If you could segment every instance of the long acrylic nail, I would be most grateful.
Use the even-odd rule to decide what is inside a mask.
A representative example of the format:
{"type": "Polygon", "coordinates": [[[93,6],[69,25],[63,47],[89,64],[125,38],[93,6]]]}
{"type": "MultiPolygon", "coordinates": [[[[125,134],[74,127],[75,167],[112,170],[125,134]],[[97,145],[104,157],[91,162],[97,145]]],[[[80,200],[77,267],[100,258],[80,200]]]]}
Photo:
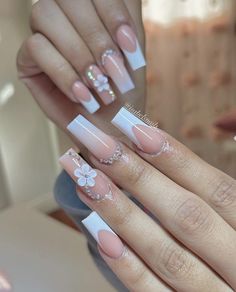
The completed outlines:
{"type": "Polygon", "coordinates": [[[83,105],[87,110],[91,114],[96,112],[100,107],[99,103],[98,103],[89,90],[82,82],[78,81],[76,82],[75,82],[72,88],[73,94],[75,99],[83,105]]]}
{"type": "Polygon", "coordinates": [[[108,77],[104,75],[98,67],[94,65],[91,65],[86,71],[86,76],[88,80],[89,83],[97,93],[105,104],[107,105],[113,102],[116,98],[116,96],[109,83],[108,78],[108,77]]]}
{"type": "Polygon", "coordinates": [[[62,166],[77,184],[83,193],[89,197],[90,199],[95,200],[112,199],[113,195],[110,183],[107,179],[90,166],[74,149],[70,149],[58,160],[62,166]]]}
{"type": "Polygon", "coordinates": [[[117,37],[117,41],[119,45],[127,59],[130,65],[133,70],[136,70],[145,66],[146,66],[146,62],[139,43],[137,38],[131,27],[127,25],[122,25],[118,28],[116,36],[117,37]]]}
{"type": "Polygon", "coordinates": [[[107,164],[112,164],[113,161],[117,160],[121,157],[122,153],[122,148],[120,144],[108,135],[96,127],[94,125],[81,115],[79,115],[68,125],[67,129],[102,163],[107,164]]]}
{"type": "Polygon", "coordinates": [[[165,137],[163,136],[157,128],[151,127],[146,124],[141,120],[125,108],[123,107],[112,120],[112,124],[122,131],[125,135],[129,137],[130,140],[134,142],[139,149],[148,154],[155,155],[159,154],[164,151],[167,144],[165,137]]]}
{"type": "Polygon", "coordinates": [[[115,51],[110,49],[105,52],[102,56],[102,63],[106,71],[122,94],[123,94],[135,88],[135,86],[125,66],[122,56],[121,56],[115,51]]]}
{"type": "Polygon", "coordinates": [[[96,212],[92,212],[87,218],[82,221],[83,224],[97,242],[104,253],[111,258],[116,259],[122,256],[124,252],[124,246],[121,240],[120,239],[113,231],[102,219],[96,212]]]}

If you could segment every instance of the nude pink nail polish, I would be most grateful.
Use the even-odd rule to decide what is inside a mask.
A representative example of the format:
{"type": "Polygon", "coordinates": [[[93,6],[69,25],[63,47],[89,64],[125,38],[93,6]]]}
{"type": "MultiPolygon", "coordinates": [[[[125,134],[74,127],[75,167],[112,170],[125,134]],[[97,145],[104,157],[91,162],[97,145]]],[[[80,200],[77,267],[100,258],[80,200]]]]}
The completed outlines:
{"type": "Polygon", "coordinates": [[[82,221],[83,224],[94,238],[97,242],[104,253],[109,257],[115,259],[120,258],[124,253],[124,249],[125,249],[124,245],[120,239],[114,232],[106,223],[96,212],[92,212],[87,218],[82,221]]]}
{"type": "Polygon", "coordinates": [[[78,186],[85,195],[91,199],[94,200],[112,199],[113,195],[110,183],[105,177],[101,175],[101,173],[94,169],[74,150],[70,149],[58,160],[62,166],[71,177],[77,184],[78,186]]]}
{"type": "Polygon", "coordinates": [[[82,82],[78,81],[76,82],[75,82],[72,88],[73,94],[75,99],[83,105],[87,110],[91,114],[96,112],[100,107],[99,103],[98,103],[89,90],[82,82]]]}
{"type": "Polygon", "coordinates": [[[112,120],[112,124],[121,130],[125,135],[129,137],[132,142],[134,142],[139,149],[148,154],[157,155],[165,151],[168,144],[165,138],[157,128],[151,127],[145,123],[125,108],[123,107],[112,120]]]}
{"type": "Polygon", "coordinates": [[[135,86],[125,66],[122,56],[118,53],[113,50],[107,50],[102,56],[102,63],[107,73],[116,85],[119,90],[122,94],[126,93],[131,90],[135,88],[135,86]]]}
{"type": "Polygon", "coordinates": [[[107,76],[105,76],[97,66],[93,65],[91,65],[86,71],[86,75],[89,83],[97,93],[105,104],[107,105],[113,102],[116,98],[116,96],[113,90],[112,89],[107,76]]]}
{"type": "Polygon", "coordinates": [[[136,70],[145,66],[146,66],[146,62],[140,45],[136,36],[133,30],[130,26],[126,25],[123,25],[118,28],[116,35],[117,41],[119,45],[127,59],[130,65],[133,70],[136,70]]]}
{"type": "Polygon", "coordinates": [[[86,148],[102,163],[106,164],[110,164],[114,161],[119,159],[122,154],[122,149],[120,144],[108,135],[96,127],[89,121],[81,115],[79,115],[69,124],[67,128],[86,148]]]}

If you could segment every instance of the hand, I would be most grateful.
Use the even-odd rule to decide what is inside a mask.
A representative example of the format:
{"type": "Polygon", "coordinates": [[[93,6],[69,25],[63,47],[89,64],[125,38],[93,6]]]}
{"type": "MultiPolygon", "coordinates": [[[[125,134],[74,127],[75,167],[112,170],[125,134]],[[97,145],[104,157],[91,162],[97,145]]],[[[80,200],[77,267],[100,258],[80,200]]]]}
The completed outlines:
{"type": "Polygon", "coordinates": [[[91,114],[98,109],[98,102],[108,106],[101,106],[100,110],[92,117],[93,122],[110,132],[112,127],[106,128],[104,120],[110,119],[123,103],[129,101],[141,108],[144,104],[145,90],[145,69],[131,70],[140,67],[144,68],[141,52],[137,50],[133,53],[128,54],[126,49],[133,52],[133,47],[138,45],[134,43],[136,34],[143,49],[144,47],[144,37],[141,13],[141,0],[66,0],[40,0],[32,7],[31,26],[33,33],[23,44],[18,54],[17,65],[20,79],[24,82],[31,92],[35,99],[47,116],[64,130],[66,126],[79,112],[88,117],[88,110],[91,114]],[[106,51],[112,49],[116,54],[104,59],[104,64],[102,64],[102,56],[106,51]],[[104,73],[109,75],[108,84],[104,73]],[[123,59],[129,61],[124,66],[123,59]],[[134,90],[128,91],[133,88],[132,79],[135,86],[134,90]],[[116,96],[115,102],[111,103],[116,96]],[[123,53],[126,53],[126,59],[123,53]],[[140,57],[134,60],[136,56],[140,57]]]}
{"type": "Polygon", "coordinates": [[[97,169],[92,169],[79,155],[72,150],[68,151],[59,161],[78,185],[78,194],[83,201],[103,218],[105,222],[94,212],[87,218],[83,222],[99,244],[99,249],[102,257],[130,291],[174,291],[210,291],[236,291],[236,180],[209,165],[173,138],[164,132],[156,128],[148,126],[125,109],[123,107],[113,120],[113,124],[131,139],[135,146],[136,153],[126,146],[96,128],[88,121],[84,117],[80,116],[67,127],[91,152],[90,159],[97,169]],[[154,220],[127,197],[116,185],[132,194],[154,217],[154,220]],[[155,220],[159,219],[159,224],[155,220]]]}

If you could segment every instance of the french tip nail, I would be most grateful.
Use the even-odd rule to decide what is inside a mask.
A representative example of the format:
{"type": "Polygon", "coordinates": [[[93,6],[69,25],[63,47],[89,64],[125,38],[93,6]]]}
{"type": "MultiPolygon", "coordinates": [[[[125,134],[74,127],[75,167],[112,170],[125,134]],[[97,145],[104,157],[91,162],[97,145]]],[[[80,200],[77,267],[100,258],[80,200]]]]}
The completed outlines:
{"type": "Polygon", "coordinates": [[[115,234],[111,228],[103,220],[94,210],[90,215],[83,220],[82,219],[82,223],[90,233],[96,241],[98,244],[99,242],[98,234],[100,230],[105,230],[115,234]]]}

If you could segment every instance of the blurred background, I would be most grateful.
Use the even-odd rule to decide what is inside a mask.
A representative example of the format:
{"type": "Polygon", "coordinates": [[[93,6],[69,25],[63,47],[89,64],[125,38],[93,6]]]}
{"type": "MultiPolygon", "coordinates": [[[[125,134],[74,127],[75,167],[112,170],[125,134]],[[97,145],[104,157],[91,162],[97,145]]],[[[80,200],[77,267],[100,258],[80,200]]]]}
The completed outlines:
{"type": "MultiPolygon", "coordinates": [[[[236,113],[236,0],[147,0],[142,2],[147,41],[148,70],[147,75],[148,87],[147,112],[152,119],[159,122],[160,126],[188,146],[205,160],[236,178],[236,133],[234,124],[236,113]]],[[[0,248],[4,253],[10,242],[18,241],[22,233],[31,241],[34,236],[38,239],[34,241],[36,249],[46,248],[48,254],[48,242],[41,243],[46,233],[49,241],[53,242],[57,238],[58,252],[53,259],[60,262],[61,249],[65,250],[67,245],[72,254],[67,253],[63,260],[67,260],[69,265],[76,260],[79,239],[72,234],[63,234],[69,231],[63,230],[35,214],[15,210],[16,206],[30,206],[47,213],[70,225],[66,218],[58,210],[52,194],[53,184],[59,172],[58,158],[70,145],[69,139],[44,116],[25,87],[18,81],[15,62],[17,52],[23,40],[30,34],[28,22],[32,0],[0,0],[0,167],[0,209],[13,208],[14,212],[9,211],[0,220],[0,230],[1,236],[5,234],[6,242],[0,248]],[[35,233],[35,226],[44,233],[35,233]],[[10,236],[9,229],[13,230],[10,236]],[[5,226],[9,226],[6,232],[5,226]]],[[[2,253],[0,257],[12,275],[22,283],[21,279],[9,263],[2,253]]],[[[95,277],[95,291],[112,291],[110,287],[104,288],[105,283],[95,277]]],[[[48,290],[41,287],[39,291],[78,291],[64,287],[58,290],[48,290]]],[[[70,269],[69,281],[71,286],[73,276],[70,269]]],[[[1,265],[0,267],[0,291],[1,289],[1,265]]],[[[46,273],[40,284],[48,277],[46,273]]],[[[21,250],[19,260],[24,255],[21,250]]],[[[83,275],[83,265],[79,275],[83,275]]],[[[80,283],[87,278],[81,277],[80,283]]],[[[31,257],[36,255],[33,249],[31,257]]],[[[74,288],[79,284],[75,280],[74,288]]],[[[22,288],[16,291],[27,291],[22,288]]],[[[84,242],[82,250],[86,250],[84,242]]],[[[78,279],[76,273],[73,279],[78,279]]],[[[83,264],[89,260],[85,258],[83,264]]],[[[89,268],[93,269],[91,262],[89,268]]],[[[66,271],[61,271],[64,276],[66,271]]],[[[62,283],[67,283],[65,278],[62,283]]],[[[52,278],[52,267],[50,271],[52,278]]]]}

